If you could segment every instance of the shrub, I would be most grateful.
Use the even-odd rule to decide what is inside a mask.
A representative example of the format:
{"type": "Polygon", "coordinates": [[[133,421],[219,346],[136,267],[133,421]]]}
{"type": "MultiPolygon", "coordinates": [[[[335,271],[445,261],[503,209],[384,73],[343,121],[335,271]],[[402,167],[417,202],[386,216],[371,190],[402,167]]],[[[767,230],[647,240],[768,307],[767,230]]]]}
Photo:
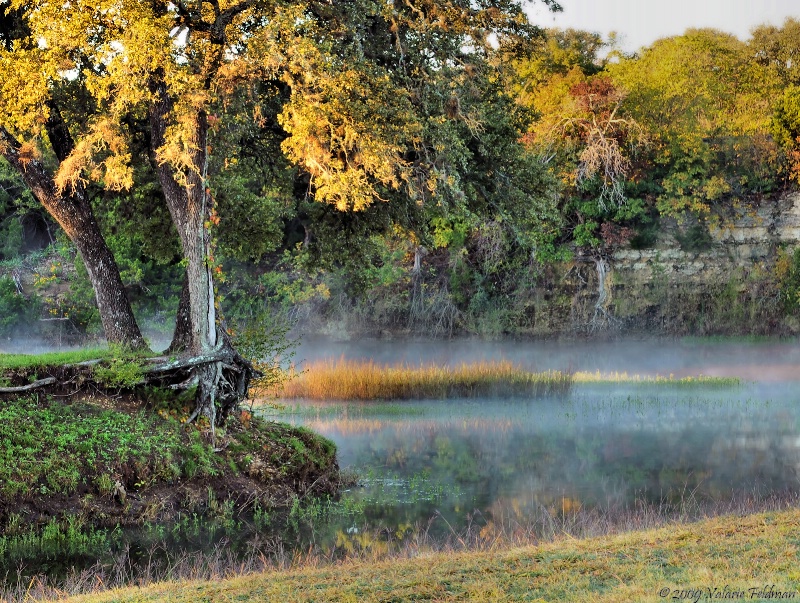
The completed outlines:
{"type": "Polygon", "coordinates": [[[686,252],[700,252],[710,249],[713,243],[713,239],[710,234],[707,227],[704,223],[696,223],[688,228],[685,232],[676,234],[676,237],[682,250],[686,252]]]}

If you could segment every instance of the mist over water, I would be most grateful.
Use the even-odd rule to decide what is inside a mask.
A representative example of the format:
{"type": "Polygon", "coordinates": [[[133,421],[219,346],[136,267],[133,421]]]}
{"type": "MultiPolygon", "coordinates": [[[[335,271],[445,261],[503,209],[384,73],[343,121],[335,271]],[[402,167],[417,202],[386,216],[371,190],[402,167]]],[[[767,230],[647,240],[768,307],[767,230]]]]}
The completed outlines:
{"type": "MultiPolygon", "coordinates": [[[[46,353],[70,351],[96,347],[105,348],[107,344],[104,338],[100,338],[76,343],[71,339],[63,338],[60,343],[57,336],[50,337],[34,336],[29,336],[19,332],[12,337],[0,338],[0,354],[42,354],[46,353]]],[[[161,332],[144,332],[143,334],[150,348],[156,352],[162,352],[168,347],[172,337],[161,332]]]]}
{"type": "Polygon", "coordinates": [[[463,340],[390,342],[373,340],[352,342],[304,341],[296,357],[305,363],[337,358],[372,360],[381,364],[455,364],[488,360],[509,360],[527,369],[684,376],[739,376],[742,385],[722,388],[603,384],[574,386],[570,395],[558,399],[468,400],[300,403],[277,414],[274,418],[305,425],[336,441],[341,466],[362,475],[360,486],[344,494],[344,498],[364,506],[363,515],[348,519],[350,531],[391,530],[440,517],[447,521],[438,527],[445,532],[461,530],[477,516],[489,524],[512,521],[522,524],[544,510],[552,516],[579,511],[625,512],[648,504],[656,508],[720,508],[732,501],[796,496],[800,483],[800,345],[795,341],[731,342],[694,339],[678,341],[543,342],[463,340]]]}
{"type": "MultiPolygon", "coordinates": [[[[507,360],[528,369],[685,376],[694,375],[738,376],[744,379],[739,386],[691,386],[576,383],[566,396],[551,398],[480,398],[414,401],[334,402],[285,401],[256,409],[266,418],[307,426],[335,441],[341,468],[356,474],[358,483],[326,503],[304,500],[314,510],[286,516],[275,513],[265,525],[246,520],[232,527],[219,524],[127,530],[115,538],[114,551],[130,549],[131,565],[150,563],[154,534],[170,534],[157,544],[164,553],[208,552],[216,546],[241,557],[277,549],[305,554],[312,548],[327,559],[382,547],[446,546],[450,543],[494,547],[496,543],[532,543],[556,534],[592,535],[619,529],[639,529],[668,521],[686,521],[717,513],[747,513],[800,501],[800,343],[793,341],[733,342],[696,339],[677,341],[545,342],[458,340],[336,342],[306,338],[295,355],[301,366],[317,360],[360,359],[381,363],[456,365],[472,361],[507,360]]],[[[53,560],[44,554],[37,564],[86,567],[95,560],[68,554],[53,560]]],[[[116,564],[114,553],[103,552],[102,563],[116,564]]]]}
{"type": "Polygon", "coordinates": [[[688,338],[681,340],[620,340],[601,342],[573,341],[531,341],[463,339],[391,341],[372,339],[342,342],[321,338],[304,338],[298,348],[296,358],[302,363],[339,358],[371,360],[383,364],[406,363],[413,365],[426,364],[454,365],[485,360],[508,360],[532,371],[543,370],[621,372],[632,374],[689,376],[702,374],[710,376],[738,376],[748,380],[771,381],[800,380],[800,343],[796,340],[768,340],[761,342],[742,342],[688,338]]]}

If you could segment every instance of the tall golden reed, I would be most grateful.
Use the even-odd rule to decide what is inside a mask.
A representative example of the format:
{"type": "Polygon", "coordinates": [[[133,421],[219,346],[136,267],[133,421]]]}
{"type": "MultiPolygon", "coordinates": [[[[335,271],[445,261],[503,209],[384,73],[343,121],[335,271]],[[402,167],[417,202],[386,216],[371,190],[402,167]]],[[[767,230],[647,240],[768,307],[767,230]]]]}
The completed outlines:
{"type": "Polygon", "coordinates": [[[556,371],[536,373],[529,372],[507,361],[489,361],[458,365],[454,367],[431,365],[382,365],[371,361],[347,360],[343,358],[335,361],[328,360],[311,364],[302,373],[294,374],[281,389],[267,392],[282,398],[300,398],[322,400],[430,399],[487,396],[537,396],[563,394],[569,391],[573,380],[569,374],[556,371]]]}

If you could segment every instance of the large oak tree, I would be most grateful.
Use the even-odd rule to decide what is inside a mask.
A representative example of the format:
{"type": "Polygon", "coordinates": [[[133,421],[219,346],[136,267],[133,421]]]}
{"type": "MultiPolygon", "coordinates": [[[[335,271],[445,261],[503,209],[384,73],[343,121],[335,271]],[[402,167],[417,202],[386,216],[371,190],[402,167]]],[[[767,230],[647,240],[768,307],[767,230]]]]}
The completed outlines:
{"type": "MultiPolygon", "coordinates": [[[[4,17],[0,58],[0,153],[19,171],[36,196],[74,242],[89,270],[107,340],[135,347],[143,345],[116,266],[94,218],[85,190],[93,182],[111,191],[135,187],[133,164],[146,158],[131,155],[131,131],[145,123],[151,160],[181,243],[187,278],[175,341],[193,358],[212,358],[216,361],[197,363],[187,384],[198,384],[198,409],[215,418],[215,400],[225,383],[233,403],[244,393],[249,374],[219,326],[215,302],[212,230],[217,221],[210,170],[213,133],[242,117],[242,97],[248,118],[258,123],[266,120],[258,100],[267,88],[282,100],[273,126],[281,131],[283,155],[306,176],[308,197],[352,212],[400,195],[422,204],[446,205],[463,197],[457,164],[467,151],[448,134],[456,121],[477,133],[482,129],[480,108],[468,98],[470,77],[485,73],[498,46],[511,51],[537,35],[517,0],[364,0],[299,2],[284,0],[6,0],[0,2],[4,17]]],[[[555,0],[541,0],[555,10],[555,0]]]]}

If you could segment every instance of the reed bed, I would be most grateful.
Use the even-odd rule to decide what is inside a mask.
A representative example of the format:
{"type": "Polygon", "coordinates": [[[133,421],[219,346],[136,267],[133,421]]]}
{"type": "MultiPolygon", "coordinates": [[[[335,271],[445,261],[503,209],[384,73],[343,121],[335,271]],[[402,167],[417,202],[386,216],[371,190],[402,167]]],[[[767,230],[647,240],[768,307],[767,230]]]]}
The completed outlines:
{"type": "Polygon", "coordinates": [[[573,379],[568,373],[553,371],[535,373],[527,371],[508,361],[498,361],[463,364],[453,367],[430,365],[383,365],[375,362],[340,359],[335,361],[325,361],[312,364],[302,373],[295,374],[280,388],[265,393],[286,399],[299,398],[318,400],[373,400],[434,399],[488,396],[496,397],[561,395],[569,392],[573,379]]]}
{"type": "Polygon", "coordinates": [[[666,376],[631,375],[625,372],[580,372],[570,373],[559,371],[530,372],[509,361],[489,361],[461,364],[453,367],[428,364],[416,366],[406,364],[386,365],[370,360],[350,360],[342,358],[337,360],[326,360],[311,364],[302,372],[291,370],[289,379],[279,386],[258,393],[285,399],[334,400],[390,400],[464,398],[488,396],[494,397],[529,396],[535,397],[567,394],[574,384],[641,385],[723,388],[740,386],[740,380],[735,377],[691,376],[684,377],[666,376]]]}

